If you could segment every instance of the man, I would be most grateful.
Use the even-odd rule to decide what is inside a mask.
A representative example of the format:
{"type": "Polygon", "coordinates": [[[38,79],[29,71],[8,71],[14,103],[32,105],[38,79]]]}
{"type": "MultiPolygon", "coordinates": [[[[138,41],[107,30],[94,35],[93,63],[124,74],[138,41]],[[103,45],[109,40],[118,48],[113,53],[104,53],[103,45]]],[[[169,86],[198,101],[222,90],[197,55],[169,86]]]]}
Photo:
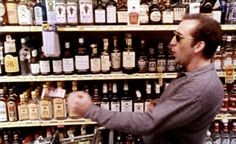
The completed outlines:
{"type": "Polygon", "coordinates": [[[211,61],[215,51],[221,41],[221,27],[216,21],[209,17],[199,14],[194,14],[185,16],[175,32],[173,37],[170,43],[171,49],[175,57],[175,61],[182,66],[183,72],[175,79],[170,83],[163,93],[158,102],[158,104],[151,104],[148,111],[143,113],[131,112],[114,112],[102,109],[92,104],[90,97],[86,92],[75,92],[70,94],[68,101],[69,110],[73,111],[78,113],[86,118],[89,118],[108,128],[143,136],[144,142],[148,144],[202,144],[205,134],[214,118],[219,111],[222,104],[223,94],[223,87],[211,61]]]}

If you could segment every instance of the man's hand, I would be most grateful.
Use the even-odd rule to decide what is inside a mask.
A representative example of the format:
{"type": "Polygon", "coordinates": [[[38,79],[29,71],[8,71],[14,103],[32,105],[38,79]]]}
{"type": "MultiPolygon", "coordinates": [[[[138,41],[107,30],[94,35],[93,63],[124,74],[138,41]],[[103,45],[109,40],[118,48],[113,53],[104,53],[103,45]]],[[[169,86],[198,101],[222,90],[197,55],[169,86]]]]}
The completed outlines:
{"type": "Polygon", "coordinates": [[[82,116],[84,116],[84,115],[88,109],[91,104],[92,106],[92,102],[90,97],[88,93],[81,91],[77,91],[79,92],[74,92],[70,93],[67,99],[68,109],[71,112],[76,113],[82,116]]]}

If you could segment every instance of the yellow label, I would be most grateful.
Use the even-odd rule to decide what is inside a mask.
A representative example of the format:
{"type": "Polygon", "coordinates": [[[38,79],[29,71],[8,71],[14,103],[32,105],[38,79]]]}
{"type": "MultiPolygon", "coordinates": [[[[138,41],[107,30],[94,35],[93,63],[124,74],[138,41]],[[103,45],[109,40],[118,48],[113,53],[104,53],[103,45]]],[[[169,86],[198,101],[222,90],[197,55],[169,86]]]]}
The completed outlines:
{"type": "Polygon", "coordinates": [[[45,100],[41,100],[40,103],[40,114],[42,119],[51,119],[52,118],[51,109],[51,103],[49,101],[45,100]]]}
{"type": "Polygon", "coordinates": [[[25,104],[20,105],[18,106],[19,112],[19,119],[22,120],[28,120],[28,106],[25,104]]]}
{"type": "Polygon", "coordinates": [[[54,98],[53,101],[54,114],[55,118],[64,118],[65,114],[64,104],[64,100],[61,98],[54,98]]]}
{"type": "Polygon", "coordinates": [[[32,120],[38,120],[39,118],[38,109],[36,104],[34,103],[32,103],[28,105],[29,107],[29,119],[32,120]]]}
{"type": "Polygon", "coordinates": [[[5,67],[5,71],[8,72],[19,72],[19,62],[17,57],[13,57],[12,55],[6,55],[4,58],[5,67]]]}

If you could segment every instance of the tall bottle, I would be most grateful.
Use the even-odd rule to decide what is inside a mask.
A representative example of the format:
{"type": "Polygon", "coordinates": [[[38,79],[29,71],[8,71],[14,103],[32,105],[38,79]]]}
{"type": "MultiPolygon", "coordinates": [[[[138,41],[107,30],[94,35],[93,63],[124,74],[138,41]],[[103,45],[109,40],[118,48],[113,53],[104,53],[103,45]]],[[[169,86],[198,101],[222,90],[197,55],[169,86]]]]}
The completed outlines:
{"type": "Polygon", "coordinates": [[[229,144],[230,142],[229,134],[228,131],[229,133],[228,128],[228,120],[226,121],[223,120],[223,130],[220,135],[221,136],[222,144],[229,144]]]}
{"type": "Polygon", "coordinates": [[[127,10],[128,12],[127,5],[127,0],[118,0],[117,9],[117,23],[120,24],[127,24],[128,20],[128,14],[127,10]]]}
{"type": "Polygon", "coordinates": [[[66,7],[65,0],[57,0],[55,4],[56,18],[56,24],[59,25],[65,25],[67,22],[67,16],[66,11],[67,13],[66,7]]]}
{"type": "Polygon", "coordinates": [[[3,0],[0,0],[0,27],[2,25],[6,25],[7,23],[7,12],[6,7],[3,0]]]}
{"type": "Polygon", "coordinates": [[[41,97],[39,104],[40,110],[40,116],[41,120],[48,120],[52,119],[52,101],[50,96],[49,95],[49,89],[47,84],[43,84],[43,87],[41,97]]]}
{"type": "Polygon", "coordinates": [[[101,69],[102,73],[110,73],[111,71],[111,65],[110,56],[108,52],[108,44],[109,46],[108,39],[106,38],[104,39],[103,40],[103,52],[101,54],[101,69]]]}
{"type": "Polygon", "coordinates": [[[162,72],[166,72],[167,63],[166,60],[166,56],[163,42],[159,42],[157,46],[158,53],[157,58],[157,70],[159,73],[162,72]]]}
{"type": "Polygon", "coordinates": [[[174,15],[173,10],[170,4],[170,0],[167,0],[165,6],[164,10],[162,12],[162,23],[165,24],[173,24],[174,22],[174,15]]]}
{"type": "Polygon", "coordinates": [[[103,94],[101,101],[101,108],[105,109],[110,110],[110,101],[108,97],[108,88],[107,83],[103,83],[103,87],[102,96],[103,94]]]}
{"type": "Polygon", "coordinates": [[[39,112],[39,101],[38,99],[35,91],[32,91],[31,94],[31,98],[33,98],[29,101],[28,105],[29,111],[29,119],[32,120],[39,120],[39,115],[40,117],[39,112]]]}
{"type": "Polygon", "coordinates": [[[3,44],[4,43],[0,42],[0,75],[4,75],[5,73],[4,59],[4,49],[3,44]]]}
{"type": "Polygon", "coordinates": [[[7,14],[8,24],[11,25],[17,25],[19,24],[18,13],[17,9],[18,5],[17,1],[15,0],[7,0],[6,2],[7,14]]]}
{"type": "Polygon", "coordinates": [[[115,83],[114,82],[112,88],[112,92],[111,107],[111,111],[118,111],[119,113],[121,105],[120,103],[120,100],[118,96],[117,89],[117,84],[115,83]]]}
{"type": "Polygon", "coordinates": [[[155,55],[155,49],[152,47],[150,47],[149,49],[149,53],[148,68],[148,72],[153,73],[155,73],[157,70],[157,63],[155,55]]]}
{"type": "Polygon", "coordinates": [[[17,97],[12,88],[11,90],[10,88],[9,92],[9,96],[7,100],[7,104],[8,118],[10,122],[17,121],[18,119],[17,106],[18,102],[16,98],[17,97]]]}
{"type": "Polygon", "coordinates": [[[127,34],[126,39],[126,44],[127,46],[123,52],[122,56],[123,55],[122,63],[123,65],[123,71],[124,73],[128,73],[129,74],[134,73],[136,64],[134,63],[136,62],[135,59],[135,52],[132,46],[132,38],[131,34],[127,34]]]}
{"type": "Polygon", "coordinates": [[[42,75],[47,75],[51,73],[50,61],[49,58],[46,57],[43,51],[41,51],[39,63],[41,76],[42,75]]]}
{"type": "MultiPolygon", "coordinates": [[[[68,108],[67,112],[68,110],[68,114],[69,118],[76,119],[81,117],[79,114],[69,110],[68,108]]],[[[72,81],[72,92],[74,92],[78,91],[78,86],[77,81],[72,81]]]]}
{"type": "Polygon", "coordinates": [[[146,80],[145,86],[146,86],[145,90],[146,94],[146,98],[144,104],[144,108],[146,112],[148,110],[148,106],[152,100],[152,94],[151,96],[152,89],[151,84],[147,81],[146,80]]]}
{"type": "Polygon", "coordinates": [[[153,0],[151,5],[149,9],[149,23],[152,24],[160,24],[161,22],[161,13],[160,9],[158,5],[158,1],[157,0],[153,0]]]}
{"type": "Polygon", "coordinates": [[[62,60],[62,66],[64,74],[73,74],[74,72],[74,59],[72,55],[70,47],[70,43],[69,42],[65,42],[65,49],[64,54],[62,60]]]}
{"type": "Polygon", "coordinates": [[[97,5],[94,11],[94,17],[95,19],[94,20],[95,24],[105,24],[106,22],[106,12],[105,8],[102,4],[102,0],[97,0],[97,5]]]}
{"type": "Polygon", "coordinates": [[[77,25],[79,21],[78,13],[78,9],[77,0],[67,0],[67,5],[66,3],[67,7],[66,5],[67,13],[66,11],[67,15],[67,24],[70,25],[77,25]]]}
{"type": "Polygon", "coordinates": [[[107,24],[116,24],[117,22],[117,5],[115,1],[113,0],[109,0],[106,5],[106,20],[107,24]]]}
{"type": "Polygon", "coordinates": [[[97,86],[95,86],[93,95],[92,100],[93,104],[97,105],[97,106],[101,107],[101,98],[99,94],[97,86]]]}
{"type": "Polygon", "coordinates": [[[136,94],[135,92],[136,96],[134,102],[133,101],[134,112],[144,112],[144,102],[142,98],[142,96],[140,90],[136,90],[136,94]]]}
{"type": "Polygon", "coordinates": [[[25,38],[21,38],[21,49],[19,51],[20,67],[21,71],[21,75],[29,75],[31,72],[30,66],[31,52],[30,48],[26,45],[26,40],[25,38]]]}
{"type": "Polygon", "coordinates": [[[91,44],[92,52],[90,59],[90,69],[91,73],[100,73],[101,71],[101,59],[98,53],[97,45],[95,44],[91,44]]]}
{"type": "Polygon", "coordinates": [[[18,5],[18,13],[19,25],[31,25],[33,24],[32,15],[32,9],[26,1],[27,0],[21,0],[19,4],[18,5]]]}
{"type": "Polygon", "coordinates": [[[172,51],[171,52],[171,48],[168,48],[167,59],[167,67],[166,68],[167,72],[175,72],[176,70],[176,65],[175,58],[172,51]]]}
{"type": "Polygon", "coordinates": [[[186,14],[187,10],[186,6],[182,3],[182,0],[178,0],[178,2],[173,8],[174,22],[175,24],[179,24],[182,20],[183,16],[186,14]]]}
{"type": "Polygon", "coordinates": [[[18,110],[19,120],[28,120],[29,118],[28,105],[26,101],[25,96],[26,95],[22,94],[20,96],[20,101],[18,105],[18,110]]]}
{"type": "Polygon", "coordinates": [[[149,22],[149,6],[146,0],[141,0],[140,5],[140,13],[139,11],[140,18],[139,18],[141,26],[143,24],[148,24],[149,22]]]}
{"type": "Polygon", "coordinates": [[[133,110],[133,104],[132,100],[130,96],[129,90],[129,86],[127,82],[125,82],[124,85],[123,90],[123,94],[121,98],[121,112],[132,112],[133,110]]]}
{"type": "Polygon", "coordinates": [[[34,25],[41,25],[45,22],[47,21],[46,8],[44,4],[43,4],[41,0],[37,0],[34,6],[33,5],[34,17],[34,25]]]}
{"type": "Polygon", "coordinates": [[[138,63],[137,61],[138,68],[138,72],[141,73],[146,73],[148,69],[148,61],[147,56],[145,52],[145,41],[143,40],[141,40],[139,56],[138,57],[138,63]]]}
{"type": "Polygon", "coordinates": [[[62,59],[60,55],[55,57],[54,57],[51,59],[52,63],[52,70],[53,74],[62,74],[62,59]]]}
{"type": "Polygon", "coordinates": [[[88,73],[89,71],[89,52],[87,48],[84,43],[84,38],[79,38],[79,44],[76,50],[75,59],[75,68],[78,74],[79,73],[88,73]]]}
{"type": "Polygon", "coordinates": [[[93,8],[92,0],[79,0],[79,12],[80,24],[92,24],[94,23],[94,19],[93,8]]]}
{"type": "Polygon", "coordinates": [[[3,93],[3,89],[0,89],[0,122],[4,122],[8,120],[7,105],[6,101],[7,103],[7,101],[3,93]]]}
{"type": "Polygon", "coordinates": [[[20,73],[19,60],[18,54],[16,49],[15,40],[10,37],[12,36],[8,35],[6,37],[6,41],[4,43],[4,52],[5,56],[4,57],[5,71],[7,74],[8,75],[18,75],[20,73]]]}
{"type": "Polygon", "coordinates": [[[38,53],[37,49],[33,49],[31,52],[30,67],[32,76],[33,75],[39,75],[40,73],[40,67],[38,57],[38,53]]]}
{"type": "Polygon", "coordinates": [[[119,71],[121,68],[121,53],[119,49],[118,48],[117,42],[117,38],[115,35],[113,38],[113,49],[111,53],[111,67],[113,71],[119,71]]]}

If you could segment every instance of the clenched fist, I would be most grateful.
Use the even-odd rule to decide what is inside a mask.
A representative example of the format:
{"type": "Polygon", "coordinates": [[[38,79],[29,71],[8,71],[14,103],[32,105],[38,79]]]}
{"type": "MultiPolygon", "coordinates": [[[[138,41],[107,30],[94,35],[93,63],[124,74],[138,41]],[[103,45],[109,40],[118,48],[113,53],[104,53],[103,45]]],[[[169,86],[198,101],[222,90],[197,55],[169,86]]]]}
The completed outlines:
{"type": "Polygon", "coordinates": [[[76,113],[82,116],[84,116],[84,115],[88,109],[90,105],[92,105],[91,97],[90,97],[88,93],[81,91],[76,91],[78,92],[73,92],[69,94],[68,99],[67,97],[68,110],[74,113],[76,113]]]}

